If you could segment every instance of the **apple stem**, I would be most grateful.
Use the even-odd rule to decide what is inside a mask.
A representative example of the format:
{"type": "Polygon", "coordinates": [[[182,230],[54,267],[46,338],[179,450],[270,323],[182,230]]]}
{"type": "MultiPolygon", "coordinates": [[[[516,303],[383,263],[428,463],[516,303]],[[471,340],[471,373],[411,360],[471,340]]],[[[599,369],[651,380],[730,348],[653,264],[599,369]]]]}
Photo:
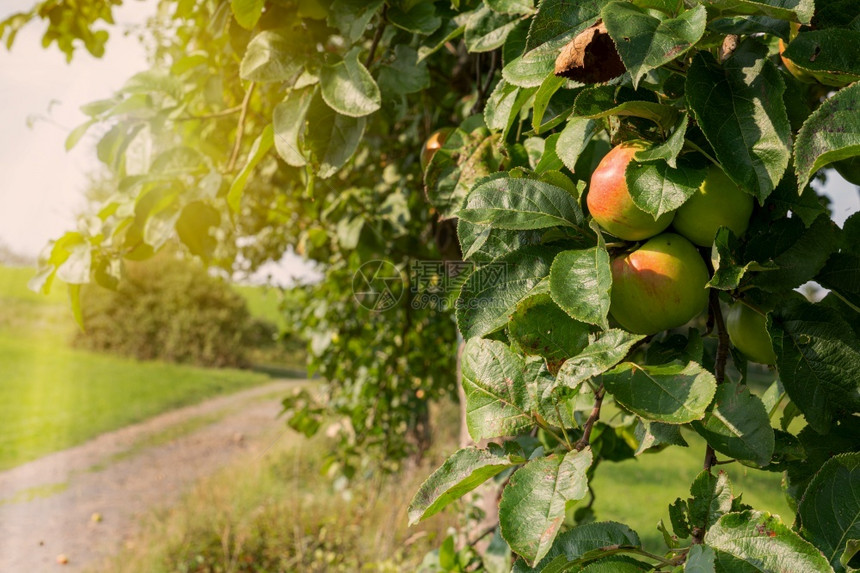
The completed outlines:
{"type": "Polygon", "coordinates": [[[715,165],[721,167],[720,163],[714,158],[695,143],[689,140],[685,140],[685,144],[696,151],[697,151],[703,155],[715,165]]]}

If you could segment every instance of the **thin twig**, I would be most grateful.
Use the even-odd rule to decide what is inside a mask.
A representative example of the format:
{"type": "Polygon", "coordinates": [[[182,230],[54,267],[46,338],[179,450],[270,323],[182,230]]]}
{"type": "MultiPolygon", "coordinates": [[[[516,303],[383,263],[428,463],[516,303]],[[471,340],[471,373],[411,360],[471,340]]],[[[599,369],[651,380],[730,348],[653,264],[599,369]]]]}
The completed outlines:
{"type": "Polygon", "coordinates": [[[602,384],[595,394],[595,401],[593,409],[589,417],[583,427],[583,434],[581,439],[575,444],[575,448],[577,451],[581,451],[589,445],[591,432],[594,425],[599,418],[603,399],[605,394],[603,385],[602,384]]]}
{"type": "MultiPolygon", "coordinates": [[[[729,350],[729,339],[720,305],[719,297],[716,290],[712,289],[710,293],[710,313],[717,331],[718,341],[715,364],[714,373],[717,384],[721,384],[725,379],[725,371],[729,350]]],[[[709,444],[706,449],[703,465],[703,470],[710,471],[713,466],[718,463],[715,452],[709,444]]]]}
{"type": "Polygon", "coordinates": [[[498,523],[496,522],[486,528],[482,531],[474,538],[472,540],[468,541],[467,545],[471,547],[478,543],[481,539],[494,532],[498,526],[498,523]]]}
{"type": "MultiPolygon", "coordinates": [[[[497,55],[495,50],[491,54],[491,60],[490,67],[485,80],[482,86],[480,86],[476,101],[471,110],[472,114],[478,113],[482,109],[495,73],[497,64],[497,55]]],[[[481,79],[478,76],[478,81],[481,79]]]]}
{"type": "Polygon", "coordinates": [[[381,21],[374,35],[368,56],[365,63],[365,68],[370,68],[371,65],[375,57],[375,53],[387,24],[386,16],[387,10],[387,5],[385,5],[380,17],[381,21]]]}
{"type": "Polygon", "coordinates": [[[255,88],[256,84],[252,82],[249,87],[242,102],[240,116],[238,122],[236,137],[230,159],[228,163],[227,170],[228,173],[233,171],[235,167],[241,147],[241,143],[244,133],[245,122],[251,97],[255,88]]]}

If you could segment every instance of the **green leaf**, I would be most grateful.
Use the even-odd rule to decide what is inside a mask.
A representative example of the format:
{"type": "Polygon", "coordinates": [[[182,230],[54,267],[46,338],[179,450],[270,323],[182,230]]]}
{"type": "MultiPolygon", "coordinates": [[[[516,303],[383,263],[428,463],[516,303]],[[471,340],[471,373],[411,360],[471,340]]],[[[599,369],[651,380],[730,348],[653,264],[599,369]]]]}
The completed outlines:
{"type": "Polygon", "coordinates": [[[256,166],[274,145],[273,125],[268,124],[254,141],[249,151],[248,157],[245,164],[234,180],[230,188],[227,198],[228,203],[230,207],[234,212],[238,212],[247,181],[256,166]]]}
{"type": "Polygon", "coordinates": [[[567,564],[577,560],[586,554],[605,547],[618,546],[637,548],[641,547],[639,536],[627,526],[616,522],[595,522],[577,526],[559,535],[555,540],[549,552],[534,568],[528,566],[522,559],[518,559],[514,566],[512,573],[559,572],[565,570],[567,564]]]}
{"type": "Polygon", "coordinates": [[[704,470],[697,475],[690,488],[691,497],[686,502],[688,510],[690,527],[705,530],[711,527],[725,514],[731,511],[733,499],[731,486],[727,474],[721,471],[715,476],[708,470],[704,470]]]}
{"type": "Polygon", "coordinates": [[[210,205],[201,201],[194,201],[184,206],[176,223],[175,228],[180,239],[192,253],[206,260],[211,257],[218,243],[218,239],[210,234],[210,229],[219,225],[221,220],[220,212],[210,205]]]}
{"type": "Polygon", "coordinates": [[[531,51],[549,42],[557,46],[556,51],[556,57],[560,47],[590,26],[599,18],[600,10],[607,0],[592,0],[585,2],[570,2],[570,0],[542,0],[539,5],[537,13],[532,19],[526,46],[526,52],[531,51]]]}
{"type": "Polygon", "coordinates": [[[65,150],[68,151],[75,147],[91,126],[95,124],[97,120],[91,119],[75,128],[70,132],[65,141],[65,150]]]}
{"type": "Polygon", "coordinates": [[[411,2],[408,9],[395,5],[390,7],[387,13],[387,18],[390,23],[402,29],[415,34],[428,35],[436,31],[442,24],[442,20],[436,13],[435,5],[432,2],[422,1],[411,2]]]}
{"type": "Polygon", "coordinates": [[[576,388],[585,381],[608,370],[620,362],[624,358],[635,343],[644,338],[644,335],[635,335],[619,329],[610,329],[602,334],[599,338],[593,339],[585,349],[576,356],[566,361],[562,366],[558,374],[558,383],[571,388],[576,388]]]}
{"type": "Polygon", "coordinates": [[[83,314],[81,304],[81,292],[82,286],[81,284],[69,283],[67,286],[71,310],[75,321],[81,331],[85,331],[83,314]]]}
{"type": "Polygon", "coordinates": [[[486,0],[486,4],[495,11],[504,14],[511,14],[524,15],[533,13],[535,11],[534,6],[534,0],[486,0]]]}
{"type": "Polygon", "coordinates": [[[579,117],[573,117],[568,122],[559,137],[556,147],[558,155],[568,169],[575,174],[575,167],[579,158],[595,134],[600,130],[600,123],[591,119],[579,117]]]}
{"type": "Polygon", "coordinates": [[[383,65],[380,69],[378,77],[379,86],[384,95],[395,94],[408,94],[418,92],[429,87],[431,83],[429,71],[426,62],[418,62],[418,52],[410,47],[399,43],[395,48],[395,57],[393,62],[383,65]]]}
{"type": "Polygon", "coordinates": [[[692,422],[693,427],[716,451],[735,459],[751,461],[760,466],[765,466],[770,463],[774,448],[775,441],[769,415],[759,397],[752,394],[746,386],[726,382],[719,386],[715,395],[713,408],[706,413],[705,420],[692,422]]]}
{"type": "Polygon", "coordinates": [[[705,30],[707,15],[704,7],[700,6],[684,11],[676,18],[656,17],[646,10],[628,2],[616,1],[605,5],[601,12],[601,16],[625,66],[630,73],[634,89],[638,86],[640,79],[649,71],[670,62],[685,53],[700,40],[705,30]]]}
{"type": "Polygon", "coordinates": [[[487,125],[490,129],[503,131],[503,137],[506,137],[509,130],[519,117],[520,112],[525,104],[534,93],[534,88],[523,89],[500,80],[487,101],[484,111],[484,118],[487,125]]]}
{"type": "Polygon", "coordinates": [[[504,44],[507,37],[520,21],[518,17],[496,12],[483,3],[467,20],[465,26],[465,42],[470,53],[479,53],[492,51],[500,47],[504,44]]]}
{"type": "Polygon", "coordinates": [[[828,85],[842,86],[860,80],[860,30],[829,29],[804,32],[798,35],[786,48],[783,56],[793,62],[798,68],[815,74],[819,81],[828,85]]]}
{"type": "Polygon", "coordinates": [[[457,305],[457,320],[458,326],[465,339],[486,335],[504,327],[520,301],[532,295],[548,292],[548,284],[544,279],[549,275],[551,262],[558,249],[537,246],[522,248],[476,269],[463,286],[457,305]]]}
{"type": "Polygon", "coordinates": [[[254,29],[262,13],[263,8],[265,4],[265,0],[231,0],[231,8],[234,16],[239,25],[248,30],[254,29]]]}
{"type": "Polygon", "coordinates": [[[362,117],[356,118],[340,114],[328,107],[319,95],[315,95],[312,100],[307,114],[309,118],[313,118],[313,123],[305,132],[305,148],[311,152],[317,165],[317,175],[324,179],[334,175],[352,156],[359,146],[366,124],[367,119],[362,117]]]}
{"type": "Polygon", "coordinates": [[[549,74],[553,73],[556,58],[565,41],[549,42],[514,59],[507,63],[502,71],[502,77],[512,85],[525,88],[539,87],[549,74]]]}
{"type": "Polygon", "coordinates": [[[508,336],[524,354],[541,356],[550,361],[562,361],[580,353],[589,344],[589,335],[592,329],[589,325],[571,318],[553,302],[549,295],[543,294],[526,299],[520,303],[511,317],[508,327],[508,336]]]}
{"type": "Polygon", "coordinates": [[[281,158],[289,165],[300,167],[305,165],[307,161],[303,149],[303,143],[307,113],[314,95],[315,89],[309,86],[300,90],[291,90],[284,101],[275,106],[273,114],[273,133],[275,149],[281,158]]]}
{"type": "Polygon", "coordinates": [[[451,132],[442,147],[433,155],[425,173],[424,182],[427,196],[430,202],[444,218],[455,216],[464,199],[476,181],[497,171],[502,159],[496,148],[500,139],[500,133],[490,134],[484,126],[470,131],[465,131],[459,128],[451,132]]]}
{"type": "Polygon", "coordinates": [[[778,292],[797,287],[814,277],[824,266],[830,254],[838,247],[839,229],[829,217],[821,216],[807,229],[799,218],[782,218],[760,228],[756,234],[748,233],[749,239],[744,253],[745,259],[769,263],[778,268],[765,273],[757,274],[751,282],[765,291],[778,292]]]}
{"type": "Polygon", "coordinates": [[[716,15],[725,16],[748,15],[761,15],[783,20],[809,24],[815,10],[814,0],[698,0],[699,3],[712,10],[716,15]]]}
{"type": "Polygon", "coordinates": [[[471,447],[459,450],[449,457],[421,486],[408,507],[409,525],[413,525],[438,513],[448,505],[508,468],[525,461],[525,459],[515,460],[510,456],[471,447]]]}
{"type": "Polygon", "coordinates": [[[826,265],[816,277],[816,281],[824,287],[838,294],[841,298],[860,310],[860,257],[852,254],[842,253],[833,253],[827,261],[826,265]]]}
{"type": "Polygon", "coordinates": [[[639,419],[634,431],[634,435],[639,444],[633,456],[638,456],[652,448],[658,448],[662,446],[675,445],[687,447],[688,444],[681,434],[679,426],[655,422],[639,419]]]}
{"type": "Polygon", "coordinates": [[[537,87],[553,72],[555,62],[561,48],[577,35],[593,24],[598,19],[601,8],[608,0],[590,0],[586,2],[572,3],[568,0],[542,0],[539,5],[537,14],[532,18],[526,43],[524,54],[506,63],[502,73],[505,80],[520,87],[537,87]]]}
{"type": "Polygon", "coordinates": [[[773,206],[777,207],[771,213],[771,218],[782,218],[790,211],[801,219],[806,227],[811,226],[820,215],[826,212],[815,191],[807,187],[802,195],[800,194],[796,176],[793,170],[788,170],[779,184],[769,198],[766,207],[770,210],[773,206]]]}
{"type": "Polygon", "coordinates": [[[292,79],[303,69],[307,47],[305,34],[298,32],[296,28],[281,28],[272,30],[265,30],[254,37],[248,44],[240,66],[240,77],[245,80],[260,82],[267,82],[284,81],[292,79]]]}
{"type": "Polygon", "coordinates": [[[634,161],[641,162],[664,160],[672,169],[677,168],[677,158],[685,143],[685,137],[688,125],[689,117],[686,113],[681,116],[674,128],[671,136],[662,144],[644,148],[637,150],[634,155],[634,161]]]}
{"type": "Polygon", "coordinates": [[[804,189],[812,176],[817,170],[834,161],[860,155],[860,118],[857,113],[857,102],[860,97],[860,82],[840,90],[821,104],[806,121],[798,134],[794,147],[796,172],[800,189],[804,189]]]}
{"type": "Polygon", "coordinates": [[[544,115],[554,94],[566,83],[566,79],[562,77],[558,77],[554,75],[548,75],[535,93],[534,98],[532,118],[532,124],[536,134],[540,134],[544,115]]]}
{"type": "Polygon", "coordinates": [[[804,540],[778,519],[767,512],[747,511],[723,515],[717,523],[708,530],[704,540],[706,545],[731,556],[754,571],[828,572],[833,570],[827,561],[816,548],[804,540]]]}
{"type": "Polygon", "coordinates": [[[509,484],[503,491],[499,507],[499,518],[502,535],[513,551],[520,555],[530,564],[538,562],[549,552],[564,520],[565,510],[575,502],[584,498],[588,492],[586,473],[592,462],[592,454],[589,447],[581,451],[572,451],[563,456],[554,455],[533,460],[513,474],[509,484]]]}
{"type": "Polygon", "coordinates": [[[574,197],[564,189],[530,178],[507,178],[493,179],[485,183],[477,185],[469,194],[463,207],[458,212],[458,218],[474,223],[503,229],[518,230],[538,229],[557,226],[573,227],[582,222],[583,216],[574,197]]]}
{"type": "Polygon", "coordinates": [[[581,573],[638,573],[644,571],[653,571],[653,566],[625,555],[610,555],[610,556],[597,559],[591,562],[581,570],[581,573]]]}
{"type": "Polygon", "coordinates": [[[715,573],[715,554],[713,549],[699,544],[700,545],[693,545],[688,553],[684,568],[684,573],[715,573]]]}
{"type": "Polygon", "coordinates": [[[625,178],[629,193],[635,205],[656,218],[681,206],[694,194],[704,181],[707,174],[707,168],[695,166],[682,159],[677,168],[673,168],[663,159],[641,163],[634,161],[628,163],[625,173],[625,178]]]}
{"type": "Polygon", "coordinates": [[[346,53],[341,61],[322,68],[320,75],[321,94],[324,101],[334,110],[343,115],[354,117],[362,117],[377,111],[381,106],[381,95],[376,82],[364,66],[358,59],[360,48],[356,46],[346,53]]]}
{"type": "Polygon", "coordinates": [[[476,225],[460,219],[458,223],[458,237],[463,253],[463,259],[478,262],[489,262],[525,246],[539,244],[544,231],[540,230],[534,231],[512,231],[500,229],[494,229],[488,226],[476,225]]]}
{"type": "Polygon", "coordinates": [[[574,106],[574,115],[594,119],[612,116],[628,116],[644,118],[652,121],[667,131],[675,124],[678,116],[678,110],[672,106],[638,98],[645,97],[650,99],[654,97],[651,92],[642,91],[634,92],[631,88],[610,86],[597,86],[583,89],[576,98],[574,106]]]}
{"type": "Polygon", "coordinates": [[[647,420],[658,421],[673,424],[682,424],[703,418],[707,407],[710,403],[716,391],[716,382],[712,374],[693,361],[686,365],[672,364],[661,366],[641,366],[630,362],[626,362],[603,375],[603,383],[607,390],[623,406],[647,420]]]}
{"type": "Polygon", "coordinates": [[[563,251],[555,258],[550,273],[550,292],[554,301],[574,319],[608,329],[607,317],[609,309],[612,278],[609,256],[601,240],[601,244],[589,249],[563,251]]]}
{"type": "Polygon", "coordinates": [[[848,540],[860,538],[860,498],[857,494],[860,489],[860,452],[835,456],[828,460],[812,480],[798,506],[798,513],[801,535],[820,549],[836,571],[842,571],[846,569],[839,561],[846,549],[848,540]]]}
{"type": "Polygon", "coordinates": [[[343,34],[350,43],[354,43],[366,32],[373,17],[383,4],[385,0],[334,0],[330,7],[328,19],[329,23],[343,34]]]}
{"type": "Polygon", "coordinates": [[[790,154],[791,130],[782,96],[785,84],[777,68],[767,57],[767,48],[752,37],[742,42],[722,66],[707,52],[697,53],[688,72],[685,87],[686,99],[701,129],[713,148],[726,174],[736,183],[763,202],[781,179],[788,165],[790,154]]]}
{"type": "Polygon", "coordinates": [[[528,391],[524,377],[525,362],[504,344],[498,341],[473,338],[466,343],[462,355],[462,382],[466,400],[466,421],[470,436],[477,442],[483,439],[514,435],[531,427],[533,422],[531,415],[535,405],[528,391]]]}
{"type": "Polygon", "coordinates": [[[860,340],[838,312],[830,308],[810,303],[804,300],[794,300],[778,307],[767,316],[767,326],[777,357],[777,367],[787,394],[803,413],[808,423],[820,433],[827,433],[834,416],[843,411],[856,412],[860,407],[860,340]]]}

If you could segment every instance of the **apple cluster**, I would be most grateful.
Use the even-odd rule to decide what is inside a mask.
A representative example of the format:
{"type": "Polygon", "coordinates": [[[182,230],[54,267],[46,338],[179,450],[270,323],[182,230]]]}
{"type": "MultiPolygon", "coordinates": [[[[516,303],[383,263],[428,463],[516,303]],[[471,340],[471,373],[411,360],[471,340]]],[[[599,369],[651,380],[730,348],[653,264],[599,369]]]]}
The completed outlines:
{"type": "MultiPolygon", "coordinates": [[[[646,242],[612,260],[611,267],[613,281],[610,310],[611,317],[625,329],[638,334],[651,334],[684,325],[705,310],[709,299],[708,290],[709,272],[697,247],[710,247],[719,228],[725,226],[740,236],[746,231],[753,209],[753,198],[739,187],[716,165],[710,166],[703,182],[693,195],[679,208],[655,218],[635,204],[628,190],[625,174],[628,165],[646,144],[634,141],[615,146],[600,162],[592,175],[586,200],[590,215],[608,233],[626,241],[646,242]]],[[[775,359],[765,327],[764,316],[739,302],[729,311],[727,329],[736,347],[756,362],[773,363],[775,359]]]]}

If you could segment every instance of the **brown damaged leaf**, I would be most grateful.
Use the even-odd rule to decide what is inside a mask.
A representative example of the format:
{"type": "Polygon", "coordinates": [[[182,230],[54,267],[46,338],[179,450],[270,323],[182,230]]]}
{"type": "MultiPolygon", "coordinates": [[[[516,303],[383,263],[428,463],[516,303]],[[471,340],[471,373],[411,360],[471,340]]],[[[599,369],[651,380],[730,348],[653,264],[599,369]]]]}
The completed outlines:
{"type": "Polygon", "coordinates": [[[602,20],[598,20],[595,24],[583,31],[564,47],[555,62],[555,75],[583,83],[589,84],[606,82],[623,74],[626,70],[611,38],[602,20]]]}

